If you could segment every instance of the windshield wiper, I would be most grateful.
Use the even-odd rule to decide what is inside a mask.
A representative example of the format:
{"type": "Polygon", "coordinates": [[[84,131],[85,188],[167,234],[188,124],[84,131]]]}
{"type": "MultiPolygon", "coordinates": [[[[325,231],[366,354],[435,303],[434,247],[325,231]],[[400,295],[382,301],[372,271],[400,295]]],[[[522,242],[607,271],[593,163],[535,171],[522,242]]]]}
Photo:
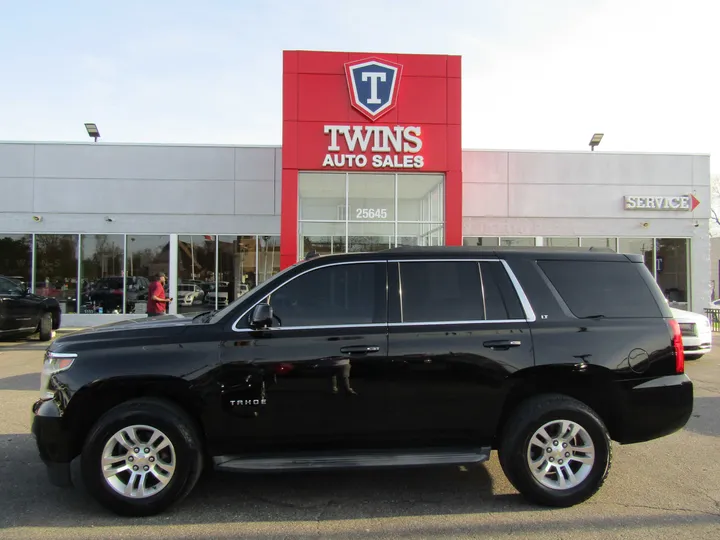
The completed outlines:
{"type": "Polygon", "coordinates": [[[216,309],[211,311],[210,311],[203,314],[202,321],[203,323],[207,323],[216,313],[220,311],[221,310],[216,309]]]}

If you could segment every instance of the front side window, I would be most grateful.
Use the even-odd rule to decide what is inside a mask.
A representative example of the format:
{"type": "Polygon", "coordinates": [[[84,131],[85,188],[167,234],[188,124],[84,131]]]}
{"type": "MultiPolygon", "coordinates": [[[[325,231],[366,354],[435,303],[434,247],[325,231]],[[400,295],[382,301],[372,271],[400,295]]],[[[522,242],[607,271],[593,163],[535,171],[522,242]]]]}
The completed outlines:
{"type": "Polygon", "coordinates": [[[4,278],[0,278],[0,295],[5,296],[20,294],[22,291],[22,287],[20,283],[9,280],[4,278]]]}
{"type": "Polygon", "coordinates": [[[313,270],[299,276],[281,287],[270,295],[269,302],[273,309],[279,327],[331,326],[386,323],[386,263],[356,263],[329,266],[313,270]]]}

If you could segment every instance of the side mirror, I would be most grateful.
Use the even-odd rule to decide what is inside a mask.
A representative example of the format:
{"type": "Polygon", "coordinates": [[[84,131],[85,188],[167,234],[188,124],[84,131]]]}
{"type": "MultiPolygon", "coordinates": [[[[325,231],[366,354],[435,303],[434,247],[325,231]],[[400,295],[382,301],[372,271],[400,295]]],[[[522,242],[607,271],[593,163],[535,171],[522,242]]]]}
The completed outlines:
{"type": "Polygon", "coordinates": [[[250,326],[255,329],[268,328],[272,326],[273,320],[273,308],[268,304],[263,303],[255,306],[252,311],[250,317],[250,326]]]}

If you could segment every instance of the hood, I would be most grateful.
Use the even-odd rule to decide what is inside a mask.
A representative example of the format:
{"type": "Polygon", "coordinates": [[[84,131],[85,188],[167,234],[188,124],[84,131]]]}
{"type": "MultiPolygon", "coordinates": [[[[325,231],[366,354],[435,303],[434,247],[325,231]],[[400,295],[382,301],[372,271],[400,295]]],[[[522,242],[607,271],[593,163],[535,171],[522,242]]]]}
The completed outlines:
{"type": "Polygon", "coordinates": [[[86,328],[80,330],[59,338],[56,342],[79,336],[89,337],[95,335],[146,329],[148,330],[162,328],[186,326],[192,324],[193,317],[200,313],[190,313],[183,315],[168,315],[153,317],[144,317],[113,322],[86,328]]]}
{"type": "Polygon", "coordinates": [[[671,307],[670,309],[672,313],[674,318],[679,322],[689,322],[701,324],[708,324],[708,318],[704,315],[699,314],[671,307]]]}

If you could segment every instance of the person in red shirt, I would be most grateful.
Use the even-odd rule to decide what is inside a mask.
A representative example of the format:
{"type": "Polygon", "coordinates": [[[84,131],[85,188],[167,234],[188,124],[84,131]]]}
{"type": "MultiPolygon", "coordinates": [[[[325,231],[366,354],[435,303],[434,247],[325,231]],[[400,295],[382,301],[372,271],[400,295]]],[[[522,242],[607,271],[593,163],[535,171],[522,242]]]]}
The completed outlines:
{"type": "Polygon", "coordinates": [[[147,313],[148,317],[165,315],[167,306],[174,299],[165,297],[165,293],[164,286],[166,282],[166,278],[165,274],[161,272],[155,276],[149,287],[147,306],[147,313]]]}

